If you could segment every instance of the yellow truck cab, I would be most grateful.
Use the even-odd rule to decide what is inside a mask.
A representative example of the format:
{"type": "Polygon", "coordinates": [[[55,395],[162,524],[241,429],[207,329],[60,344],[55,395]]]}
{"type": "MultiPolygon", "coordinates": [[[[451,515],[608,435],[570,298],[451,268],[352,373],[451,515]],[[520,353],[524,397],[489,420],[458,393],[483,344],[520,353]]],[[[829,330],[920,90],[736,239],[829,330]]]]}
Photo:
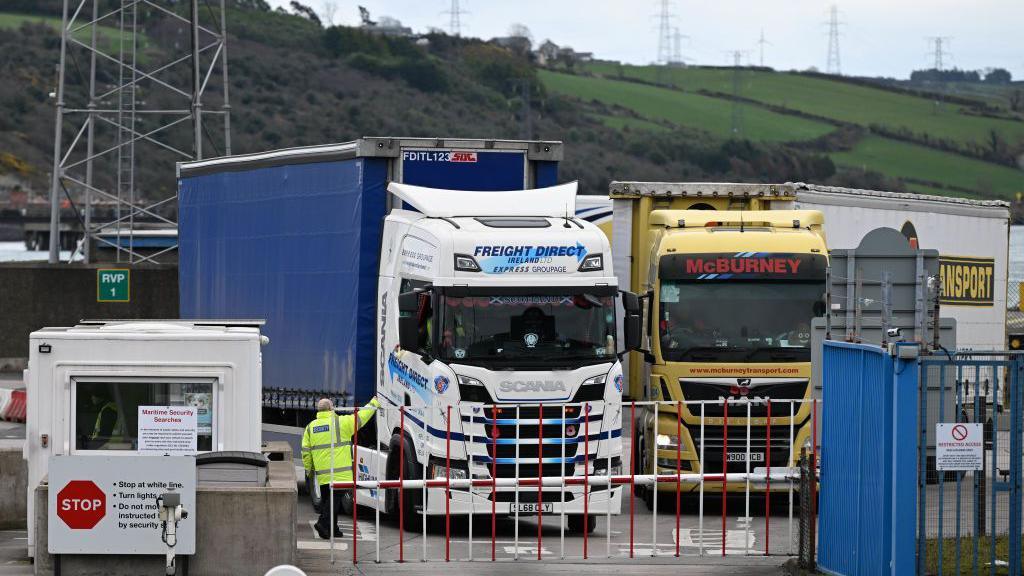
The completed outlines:
{"type": "MultiPolygon", "coordinates": [[[[811,404],[787,402],[811,399],[811,319],[825,314],[825,291],[828,257],[820,212],[812,210],[776,210],[771,204],[793,200],[786,186],[746,184],[680,183],[612,183],[613,220],[612,235],[620,288],[644,294],[647,336],[643,352],[629,354],[629,395],[634,399],[672,401],[657,408],[638,409],[634,427],[637,471],[641,473],[675,473],[678,450],[683,472],[721,473],[724,461],[728,472],[747,472],[747,434],[749,420],[750,472],[770,461],[773,467],[794,466],[801,446],[810,439],[811,404]],[[768,416],[766,398],[773,400],[769,449],[768,416]],[[729,400],[727,448],[725,439],[725,400],[729,400]],[[701,467],[701,432],[704,463],[701,467]]],[[[745,482],[727,485],[729,491],[746,491],[745,482]]],[[[722,490],[719,482],[705,482],[704,490],[722,490]]],[[[661,490],[675,490],[675,483],[658,485],[661,490]]],[[[698,483],[684,484],[684,490],[697,491],[698,483]]],[[[640,491],[649,502],[652,493],[640,491]]]]}

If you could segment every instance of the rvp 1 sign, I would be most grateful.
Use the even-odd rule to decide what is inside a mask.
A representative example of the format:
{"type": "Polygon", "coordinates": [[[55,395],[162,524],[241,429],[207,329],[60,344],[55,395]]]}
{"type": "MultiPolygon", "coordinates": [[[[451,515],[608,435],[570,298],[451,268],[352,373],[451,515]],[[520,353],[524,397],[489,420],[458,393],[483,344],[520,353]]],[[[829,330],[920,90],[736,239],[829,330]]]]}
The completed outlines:
{"type": "Polygon", "coordinates": [[[97,302],[130,302],[130,269],[97,269],[97,302]]]}
{"type": "Polygon", "coordinates": [[[943,471],[956,471],[983,470],[984,451],[983,426],[979,423],[937,423],[936,428],[936,470],[943,471]]]}

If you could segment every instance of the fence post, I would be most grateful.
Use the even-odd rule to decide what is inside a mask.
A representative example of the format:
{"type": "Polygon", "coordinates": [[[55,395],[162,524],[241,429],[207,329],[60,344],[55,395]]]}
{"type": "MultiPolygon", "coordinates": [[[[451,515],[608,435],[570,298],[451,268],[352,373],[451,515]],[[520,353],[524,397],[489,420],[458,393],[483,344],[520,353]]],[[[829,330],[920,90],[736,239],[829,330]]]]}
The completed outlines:
{"type": "Polygon", "coordinates": [[[918,420],[917,402],[919,369],[917,343],[896,343],[892,349],[895,357],[893,363],[892,416],[892,469],[891,575],[898,576],[916,573],[916,531],[915,522],[917,502],[917,456],[918,420]]]}

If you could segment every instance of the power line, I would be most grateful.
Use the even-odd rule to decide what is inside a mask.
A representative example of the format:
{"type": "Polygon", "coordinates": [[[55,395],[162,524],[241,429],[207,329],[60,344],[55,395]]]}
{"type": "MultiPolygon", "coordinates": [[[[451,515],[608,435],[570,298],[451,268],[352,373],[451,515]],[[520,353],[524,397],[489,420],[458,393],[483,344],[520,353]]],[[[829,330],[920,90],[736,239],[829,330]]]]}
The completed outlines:
{"type": "Polygon", "coordinates": [[[933,49],[928,53],[933,57],[933,68],[940,71],[944,69],[944,59],[952,59],[952,54],[944,48],[944,45],[948,47],[952,40],[952,37],[946,36],[932,36],[927,38],[927,41],[933,45],[933,49]]]}
{"type": "Polygon", "coordinates": [[[757,43],[759,48],[759,66],[763,68],[765,64],[764,63],[764,45],[772,45],[772,43],[766,40],[765,37],[763,27],[760,33],[760,37],[757,43]]]}
{"type": "Polygon", "coordinates": [[[459,0],[451,0],[451,6],[449,10],[441,13],[449,15],[449,33],[453,36],[461,36],[462,25],[461,22],[461,16],[468,13],[467,11],[461,8],[459,0]]]}
{"type": "Polygon", "coordinates": [[[670,12],[670,0],[660,0],[660,8],[659,12],[655,17],[659,20],[658,29],[658,50],[656,63],[660,64],[667,64],[671,62],[672,54],[672,29],[671,24],[672,16],[670,12]]]}
{"type": "Polygon", "coordinates": [[[826,72],[830,74],[841,75],[841,67],[839,41],[839,28],[840,24],[839,17],[839,12],[837,6],[833,4],[829,9],[829,19],[827,23],[829,30],[828,48],[826,72]]]}

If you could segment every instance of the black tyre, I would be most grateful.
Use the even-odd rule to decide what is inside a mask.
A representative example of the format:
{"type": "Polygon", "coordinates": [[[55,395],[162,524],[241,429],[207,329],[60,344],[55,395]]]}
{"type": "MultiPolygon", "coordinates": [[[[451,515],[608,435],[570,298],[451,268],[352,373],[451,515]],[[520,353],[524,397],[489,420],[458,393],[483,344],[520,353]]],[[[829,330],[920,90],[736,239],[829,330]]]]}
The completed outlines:
{"type": "MultiPolygon", "coordinates": [[[[398,480],[401,472],[402,477],[407,480],[416,480],[422,477],[421,467],[415,462],[413,447],[407,438],[394,434],[391,439],[389,456],[387,464],[387,472],[386,476],[388,480],[398,480]],[[400,451],[404,459],[404,469],[400,469],[399,463],[400,451]],[[400,450],[401,442],[405,443],[404,448],[400,450]]],[[[422,498],[422,490],[406,489],[403,493],[402,504],[405,528],[411,529],[419,525],[415,521],[422,498]]],[[[386,512],[397,525],[399,521],[399,489],[387,489],[385,496],[385,504],[386,512]]]]}
{"type": "Polygon", "coordinates": [[[596,528],[597,521],[596,516],[592,515],[585,516],[581,514],[568,515],[568,528],[571,533],[578,534],[583,534],[585,529],[587,534],[593,533],[596,528]]]}

